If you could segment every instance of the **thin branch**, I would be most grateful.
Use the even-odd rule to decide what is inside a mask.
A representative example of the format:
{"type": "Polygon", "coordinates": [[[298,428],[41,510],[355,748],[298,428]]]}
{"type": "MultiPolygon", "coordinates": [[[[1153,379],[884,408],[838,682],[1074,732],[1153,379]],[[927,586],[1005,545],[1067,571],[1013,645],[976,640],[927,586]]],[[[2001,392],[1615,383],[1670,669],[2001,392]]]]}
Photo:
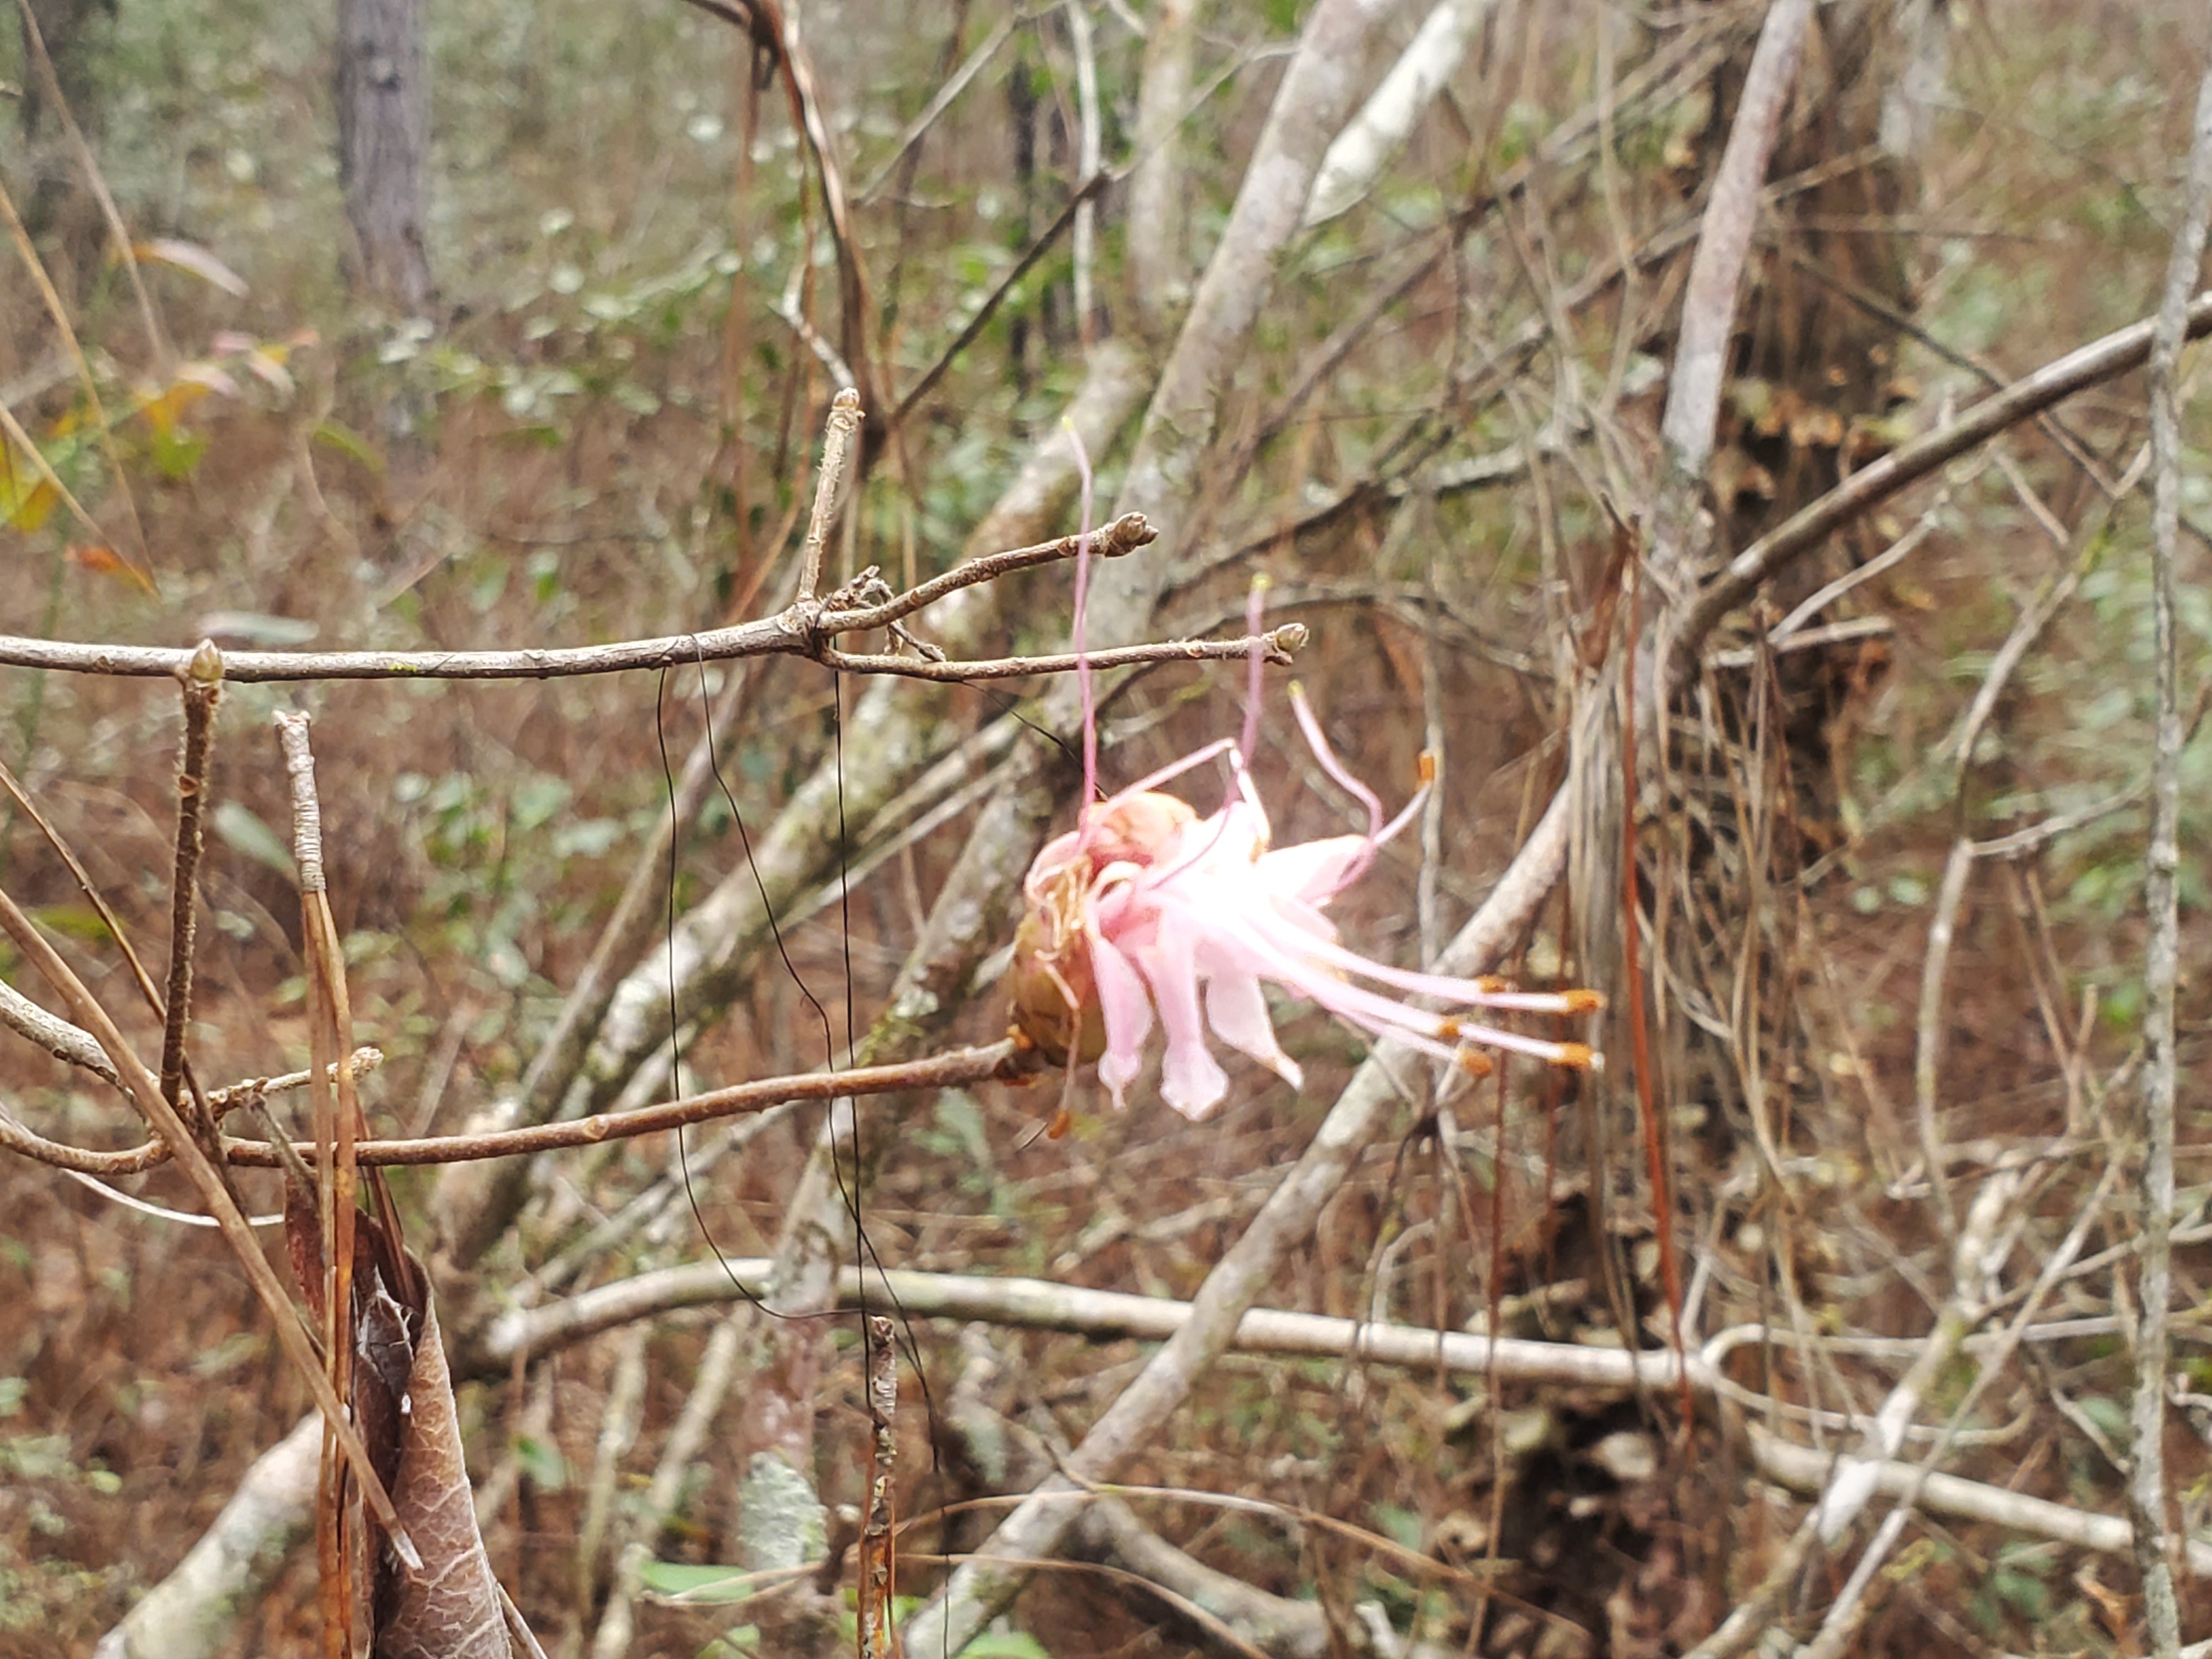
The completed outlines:
{"type": "MultiPolygon", "coordinates": [[[[180,1099],[183,1082],[185,1036],[191,1003],[198,868],[203,848],[203,815],[213,718],[221,694],[223,659],[211,641],[203,641],[195,651],[183,684],[184,736],[178,781],[178,818],[173,887],[171,949],[160,1081],[164,1097],[175,1106],[180,1099]]],[[[215,1126],[211,1116],[198,1127],[204,1144],[211,1150],[215,1126]]]]}
{"type": "Polygon", "coordinates": [[[1011,36],[1018,23],[1029,21],[1025,14],[1010,13],[1000,18],[983,40],[931,98],[927,105],[902,131],[896,146],[874,173],[853,195],[855,204],[869,206],[913,148],[1011,36]]]}
{"type": "MultiPolygon", "coordinates": [[[[152,579],[142,564],[149,558],[149,548],[92,368],[62,299],[44,267],[4,185],[0,185],[0,216],[4,216],[12,238],[62,341],[94,419],[94,430],[131,522],[140,563],[125,565],[150,590],[152,579]]],[[[111,219],[143,310],[156,366],[166,377],[172,355],[146,302],[136,259],[101,178],[58,85],[52,87],[52,97],[84,161],[90,183],[111,219]]],[[[33,45],[50,82],[52,75],[28,0],[17,0],[26,40],[33,45]]],[[[82,519],[86,516],[46,466],[44,457],[33,447],[32,457],[82,519]]],[[[20,434],[5,406],[0,405],[0,423],[20,434]]]]}
{"type": "Polygon", "coordinates": [[[1077,221],[1081,209],[1121,175],[1103,169],[1093,172],[1080,183],[1058,216],[1030,245],[932,366],[900,399],[885,422],[888,428],[896,431],[918,404],[931,392],[951,367],[983,331],[1012,290],[1077,221]]]}
{"type": "Polygon", "coordinates": [[[750,1304],[740,1304],[717,1325],[701,1358],[682,1410],[662,1450],[641,1504],[629,1516],[616,1566],[615,1581],[589,1647],[591,1659],[619,1659],[629,1651],[635,1603],[641,1586],[643,1569],[653,1559],[653,1543],[665,1522],[678,1512],[685,1490],[704,1450],[710,1429],[738,1374],[744,1340],[756,1311],[750,1304]]]}
{"type": "MultiPolygon", "coordinates": [[[[825,613],[822,623],[824,633],[864,632],[888,627],[949,593],[1018,571],[1074,558],[1083,538],[1077,532],[1035,545],[970,559],[891,599],[861,610],[825,613]]],[[[1093,557],[1118,558],[1154,542],[1158,533],[1140,512],[1123,514],[1091,536],[1088,553],[1093,557]]]]}
{"type": "Polygon", "coordinates": [[[1916,1032],[1915,1067],[1916,1127],[1943,1236],[1955,1246],[1960,1243],[1955,1209],[1948,1183],[1941,1127],[1937,1118],[1937,1097],[1944,1024],[1944,984],[1958,917],[1974,860],[1973,843],[1962,837],[1953,844],[1938,893],[1923,960],[1916,1032]]]}
{"type": "Polygon", "coordinates": [[[2198,276],[2212,215],[2212,70],[2206,71],[2197,100],[2184,222],[2176,233],[2149,357],[2154,488],[2153,598],[2157,710],[2153,766],[2153,822],[2146,859],[2146,908],[2150,926],[2144,976],[2146,1068],[2143,1103],[2146,1150],[2142,1180],[2143,1237],[2137,1292],[2141,1312],[2131,1418],[2132,1461],[2128,1497],[2151,1647],[2158,1659],[2172,1659],[2179,1644],[2179,1617],[2173,1583],[2163,1455],[2168,1306],[2172,1293],[2170,1238],[2174,1216],[2177,1068],[2175,1011],[2179,968],[2178,885],[2181,726],[2179,708],[2176,568],[2182,460],[2178,376],[2188,296],[2198,276]]]}
{"type": "MultiPolygon", "coordinates": [[[[1742,604],[1767,580],[1897,493],[2003,431],[2088,388],[2142,366],[2149,353],[2155,320],[2148,319],[2116,331],[2043,366],[1941,427],[1870,464],[1746,548],[1698,592],[1674,635],[1667,674],[1669,685],[1685,684],[1696,671],[1698,649],[1721,618],[1742,604]]],[[[2212,292],[2200,294],[2186,307],[2185,336],[2193,340],[2212,331],[2212,292]]]]}
{"type": "MultiPolygon", "coordinates": [[[[1621,1394],[1670,1388],[1685,1371],[1670,1349],[1630,1351],[1368,1322],[1247,1306],[1224,1348],[1279,1357],[1347,1358],[1433,1375],[1437,1370],[1491,1383],[1524,1382],[1621,1394]]],[[[848,1267],[839,1276],[838,1307],[897,1305],[908,1316],[1060,1332],[1101,1340],[1170,1341],[1206,1316],[1198,1303],[1073,1286],[1050,1280],[888,1270],[861,1273],[848,1267]]],[[[463,1368],[488,1376],[634,1321],[766,1291],[773,1263],[763,1258],[703,1262],[637,1276],[544,1306],[507,1312],[489,1324],[480,1348],[461,1356],[463,1368]]],[[[1901,1495],[1918,1484],[1922,1505],[1932,1511],[1980,1521],[2104,1553],[2124,1554],[2130,1547],[2127,1522],[1956,1476],[1929,1474],[1916,1464],[1889,1460],[1853,1463],[1868,1494],[1901,1495]]],[[[1753,1458],[1762,1475],[1812,1496],[1826,1492],[1838,1474],[1837,1458],[1751,1427],[1753,1458]]],[[[1686,1357],[1686,1376],[1701,1393],[1715,1392],[1725,1376],[1720,1361],[1738,1334],[1726,1333],[1686,1357]]],[[[2187,1560],[2192,1575],[2212,1579],[2212,1544],[2191,1543],[2187,1560]]],[[[1062,1492],[1059,1506],[1073,1510],[1077,1499],[1062,1492]]]]}
{"type": "MultiPolygon", "coordinates": [[[[39,1162],[74,1173],[112,1176],[139,1173],[168,1159],[167,1146],[157,1140],[118,1153],[92,1152],[50,1140],[27,1129],[0,1105],[0,1148],[17,1152],[39,1162]]],[[[7,1024],[59,1058],[90,1071],[111,1084],[120,1084],[115,1070],[91,1034],[50,1013],[0,981],[0,1024],[7,1024]]],[[[304,1069],[276,1077],[249,1079],[207,1093],[209,1109],[217,1116],[234,1108],[252,1106],[267,1094],[304,1087],[313,1073],[304,1069]]],[[[362,1078],[382,1064],[385,1055],[374,1046],[356,1048],[348,1063],[355,1079],[362,1078]]]]}
{"type": "MultiPolygon", "coordinates": [[[[461,652],[238,652],[224,657],[224,678],[231,684],[347,679],[541,679],[672,667],[778,654],[818,656],[826,641],[844,634],[884,628],[951,593],[1010,573],[1073,558],[1079,537],[1066,535],[1053,541],[973,559],[879,604],[823,609],[794,606],[775,616],[697,633],[578,647],[461,652]]],[[[69,642],[0,635],[0,665],[127,677],[175,677],[188,672],[193,653],[187,649],[69,642]]],[[[1093,551],[1115,557],[1153,541],[1156,534],[1141,514],[1126,514],[1093,540],[1093,551]]],[[[879,672],[912,672],[913,659],[898,659],[901,668],[879,672]]]]}
{"type": "Polygon", "coordinates": [[[818,656],[826,665],[844,671],[878,673],[943,683],[960,683],[1072,672],[1083,662],[1095,671],[1172,661],[1249,661],[1256,653],[1264,662],[1288,666],[1310,635],[1305,625],[1291,622],[1257,635],[1230,640],[1160,641],[1089,653],[942,662],[901,655],[849,653],[825,648],[818,656]]]}
{"type": "MultiPolygon", "coordinates": [[[[754,1081],[652,1106],[552,1123],[471,1134],[414,1139],[361,1139],[356,1150],[362,1167],[434,1164],[525,1156],[604,1143],[758,1111],[786,1102],[971,1085],[984,1081],[1014,1081],[1031,1074],[1036,1064],[1032,1055],[1007,1041],[986,1047],[963,1048],[921,1060],[754,1081]]],[[[264,1141],[225,1140],[226,1158],[234,1166],[272,1167],[278,1162],[278,1150],[264,1141]]]]}
{"type": "Polygon", "coordinates": [[[118,1082],[118,1075],[94,1039],[82,1029],[46,1010],[4,981],[0,981],[0,1024],[4,1024],[55,1057],[91,1072],[111,1084],[118,1082]]]}
{"type": "MultiPolygon", "coordinates": [[[[969,1085],[984,1081],[1018,1082],[1036,1071],[1035,1057],[1008,1040],[986,1047],[957,1049],[918,1060],[758,1080],[631,1110],[605,1113],[555,1123],[438,1138],[359,1140],[357,1159],[362,1167],[440,1164],[516,1157],[590,1146],[754,1113],[788,1102],[969,1085]]],[[[170,1148],[161,1140],[113,1152],[88,1152],[37,1137],[0,1111],[0,1146],[53,1166],[106,1177],[138,1173],[170,1161],[170,1148]]],[[[283,1164],[284,1149],[264,1140],[224,1139],[224,1160],[233,1167],[273,1168],[283,1164]]],[[[215,1097],[234,1104],[260,1089],[299,1085],[313,1074],[303,1072],[260,1085],[241,1085],[215,1097]]],[[[374,1048],[356,1050],[351,1075],[362,1076],[383,1057],[374,1048]]],[[[314,1142],[293,1142],[291,1151],[312,1157],[314,1142]]]]}

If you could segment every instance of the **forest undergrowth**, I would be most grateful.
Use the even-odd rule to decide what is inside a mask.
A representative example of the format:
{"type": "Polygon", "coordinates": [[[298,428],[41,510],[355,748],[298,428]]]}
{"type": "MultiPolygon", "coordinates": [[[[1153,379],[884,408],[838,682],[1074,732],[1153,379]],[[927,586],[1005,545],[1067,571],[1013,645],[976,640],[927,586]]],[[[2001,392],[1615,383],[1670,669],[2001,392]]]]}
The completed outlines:
{"type": "MultiPolygon", "coordinates": [[[[584,648],[793,617],[826,421],[841,383],[866,387],[820,592],[902,593],[963,561],[1144,516],[1158,538],[1091,563],[1094,647],[1208,639],[1100,676],[1106,793],[1240,729],[1256,575],[1273,663],[1243,757],[1280,848],[1361,831],[1365,812],[1295,727],[1290,682],[1403,832],[1328,909],[1361,955],[1592,988],[1603,1069],[1434,1067],[1287,996],[1270,1000],[1297,1085],[1225,1054],[1226,1103],[1201,1122],[1170,1109],[1155,1059],[1118,1113],[1084,1057],[446,1167],[393,1167],[392,1212],[429,1271],[486,1557],[549,1653],[882,1651],[869,1627],[871,1445],[894,1455],[895,1596],[910,1654],[2136,1653],[2144,1098],[2165,1048],[2145,848],[2154,837],[2158,538],[2149,319],[2185,221],[2203,17],[2172,4],[740,7],[432,18],[435,295],[421,315],[348,292],[325,25],[143,0],[91,25],[83,148],[48,126],[0,152],[0,883],[150,1068],[177,1045],[216,1088],[311,1065],[336,958],[368,1136],[522,1132],[822,1069],[984,1053],[1007,1029],[1019,878],[1077,817],[1082,721],[1071,675],[934,683],[917,641],[963,663],[1069,649],[1074,570],[1061,554],[904,617],[896,635],[496,681],[253,655],[584,648]],[[52,642],[184,652],[205,637],[241,666],[227,678],[206,773],[190,1021],[149,1012],[112,934],[167,960],[177,868],[179,712],[167,672],[114,672],[52,642]],[[337,952],[319,954],[272,719],[310,714],[337,952]],[[1366,161],[1331,139],[1460,38],[1443,85],[1366,161]],[[2119,341],[2065,395],[1914,458],[2092,342],[2119,341]],[[873,1421],[859,1314],[895,1314],[896,1411],[873,1421]],[[39,830],[34,808],[112,908],[112,925],[39,830]]],[[[126,1208],[0,1139],[0,1654],[279,1653],[330,1640],[312,1451],[192,1630],[128,1621],[313,1405],[270,1316],[214,1231],[126,1208]]],[[[2203,741],[2212,541],[2193,349],[2179,396],[2179,1073],[2166,1396],[2157,1411],[2169,1511],[2152,1540],[2177,1565],[2185,1638],[2212,1638],[2203,741]]],[[[48,1145],[106,1152],[146,1139],[122,1091],[0,1032],[0,1114],[48,1145]]],[[[100,1178],[151,1205],[205,1208],[176,1164],[100,1178]]],[[[30,953],[0,944],[0,982],[64,1016],[30,953]]],[[[225,1165],[248,1213],[286,1202],[285,1176],[225,1165]]],[[[1205,814],[1235,785],[1218,765],[1169,786],[1205,814]]]]}

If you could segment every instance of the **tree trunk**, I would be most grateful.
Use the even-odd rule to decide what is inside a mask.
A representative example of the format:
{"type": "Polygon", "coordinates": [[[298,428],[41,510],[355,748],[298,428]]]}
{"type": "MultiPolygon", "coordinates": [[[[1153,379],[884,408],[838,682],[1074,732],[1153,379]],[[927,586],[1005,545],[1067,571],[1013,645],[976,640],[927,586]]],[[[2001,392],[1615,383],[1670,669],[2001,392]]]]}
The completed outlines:
{"type": "Polygon", "coordinates": [[[432,290],[424,236],[423,183],[428,139],[428,93],[423,0],[338,0],[336,91],[338,112],[340,172],[351,236],[346,263],[346,276],[357,293],[412,312],[424,307],[432,290]]]}

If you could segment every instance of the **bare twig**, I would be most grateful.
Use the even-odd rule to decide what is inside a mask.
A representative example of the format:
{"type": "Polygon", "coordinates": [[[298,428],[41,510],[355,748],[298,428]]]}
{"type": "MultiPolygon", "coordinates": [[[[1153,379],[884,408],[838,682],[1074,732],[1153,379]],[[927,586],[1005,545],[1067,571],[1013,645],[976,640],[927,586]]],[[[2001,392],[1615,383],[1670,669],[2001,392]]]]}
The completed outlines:
{"type": "Polygon", "coordinates": [[[977,660],[937,662],[908,656],[849,653],[826,648],[818,654],[826,665],[849,672],[875,672],[945,683],[960,683],[1073,672],[1082,660],[1095,671],[1178,661],[1249,661],[1256,650],[1263,661],[1274,665],[1288,665],[1310,636],[1305,625],[1291,622],[1255,636],[1228,640],[1163,641],[1087,652],[977,660]]]}
{"type": "MultiPolygon", "coordinates": [[[[115,258],[125,270],[157,370],[166,375],[175,354],[159,322],[148,292],[129,231],[62,87],[44,37],[36,10],[28,0],[16,0],[24,42],[43,85],[42,88],[70,141],[70,147],[84,174],[86,185],[97,202],[115,248],[115,258]]],[[[129,506],[135,529],[138,523],[134,502],[129,506]]],[[[116,458],[111,443],[106,453],[112,465],[116,458]]],[[[146,547],[141,532],[140,550],[146,547]]]]}
{"type": "Polygon", "coordinates": [[[88,1071],[111,1083],[117,1082],[117,1074],[95,1040],[80,1028],[44,1009],[9,985],[0,981],[0,1022],[57,1058],[88,1071]]]}
{"type": "MultiPolygon", "coordinates": [[[[522,1156],[647,1134],[760,1109],[785,1102],[971,1085],[986,1080],[1011,1080],[1033,1071],[1035,1060],[1010,1042],[961,1050],[921,1060],[741,1084],[655,1106],[509,1130],[419,1139],[362,1139],[356,1149],[363,1167],[427,1164],[522,1156]]],[[[232,1165],[269,1168],[277,1162],[276,1148],[257,1141],[225,1141],[225,1152],[232,1165]]]]}
{"type": "MultiPolygon", "coordinates": [[[[1685,1370],[1670,1349],[1630,1351],[1345,1319],[1247,1306],[1224,1346],[1245,1353],[1349,1358],[1433,1374],[1439,1366],[1451,1375],[1621,1393],[1672,1387],[1685,1370]]],[[[908,1316],[1064,1332],[1104,1340],[1173,1341],[1209,1315],[1200,1303],[1078,1287],[1054,1281],[894,1270],[862,1274],[848,1267],[838,1279],[837,1306],[897,1304],[908,1316]]],[[[689,1307],[711,1307],[767,1289],[772,1264],[766,1259],[726,1259],[639,1275],[542,1308],[510,1311],[489,1325],[481,1351],[463,1355],[463,1366],[487,1375],[616,1327],[689,1307]]],[[[1974,1519],[2108,1554],[2129,1550],[2127,1522],[1886,1459],[1853,1464],[1867,1494],[1899,1495],[1920,1482],[1921,1503],[1932,1511],[1974,1519]]],[[[1751,1444],[1761,1474],[1810,1495],[1826,1492],[1837,1476],[1837,1458],[1753,1428],[1751,1444]]],[[[1686,1372],[1699,1392],[1714,1392],[1724,1379],[1720,1362],[1741,1334],[1727,1333],[1687,1356],[1686,1372]]],[[[2191,1573],[2212,1578],[2212,1544],[2190,1546],[2191,1573]]],[[[1055,1504],[1071,1510],[1080,1504],[1080,1490],[1061,1486],[1055,1504]]],[[[921,1651],[910,1630],[908,1650],[921,1651]]]]}
{"type": "Polygon", "coordinates": [[[896,1470],[896,1412],[897,1402],[896,1351],[891,1319],[872,1313],[864,1321],[866,1361],[866,1402],[871,1427],[871,1452],[867,1502],[859,1548],[858,1578],[859,1644],[861,1659],[896,1659],[898,1651],[890,1622],[895,1590],[893,1485],[896,1470]]]}
{"type": "Polygon", "coordinates": [[[826,548],[826,538],[838,515],[846,482],[848,448],[865,417],[859,392],[848,384],[836,393],[827,418],[817,487],[804,545],[797,595],[800,605],[810,605],[816,600],[826,548]]]}
{"type": "Polygon", "coordinates": [[[2180,1642],[2163,1457],[2168,1304],[2172,1294],[2170,1236],[2173,1223],[2177,1079],[2175,1008],[2179,968],[2178,897],[2180,720],[2175,572],[2181,480],[2179,368],[2190,293],[2197,281],[2212,215],[2212,70],[2206,71],[2197,95],[2184,222],[2175,236],[2149,357],[2154,486],[2153,598],[2157,710],[2153,768],[2153,822],[2146,859],[2146,907],[2150,926],[2144,976],[2147,1061],[2143,1097],[2146,1152],[2142,1177],[2143,1239],[2138,1286],[2142,1324],[2137,1333],[2128,1497],[2152,1650],[2158,1659],[2172,1659],[2180,1642]]]}
{"type": "MultiPolygon", "coordinates": [[[[128,565],[141,582],[150,587],[152,579],[143,566],[150,552],[93,371],[63,301],[46,272],[3,183],[0,185],[0,215],[5,217],[10,234],[62,341],[93,416],[95,436],[118,487],[134,535],[138,562],[128,565]]],[[[51,95],[77,147],[92,185],[116,229],[148,329],[156,366],[166,374],[172,356],[147,303],[135,258],[101,177],[58,88],[52,85],[52,72],[29,0],[17,0],[25,40],[32,45],[50,83],[51,95]]],[[[97,537],[99,531],[48,467],[42,453],[24,437],[4,404],[0,405],[0,424],[25,443],[38,469],[52,483],[72,510],[97,537]]]]}
{"type": "MultiPolygon", "coordinates": [[[[1036,545],[972,559],[903,594],[876,605],[808,613],[798,609],[727,628],[592,647],[511,651],[430,652],[230,653],[224,659],[225,678],[232,684],[331,679],[538,679],[664,668],[777,654],[815,655],[823,641],[844,634],[882,628],[948,594],[1017,570],[1073,558],[1079,537],[1069,536],[1036,545]]],[[[192,652],[185,649],[74,643],[0,635],[0,665],[127,677],[177,676],[189,670],[192,652]]],[[[1126,514],[1093,541],[1095,552],[1125,553],[1154,538],[1141,514],[1126,514]]],[[[901,669],[958,667],[900,659],[901,669]]]]}
{"type": "Polygon", "coordinates": [[[604,1405],[585,1508],[575,1545],[577,1617],[588,1618],[601,1586],[599,1560],[614,1508],[621,1462],[635,1444],[641,1428],[648,1377],[646,1344],[649,1328],[641,1324],[625,1332],[618,1347],[611,1380],[604,1405]]]}
{"type": "Polygon", "coordinates": [[[1947,1178],[1941,1127],[1937,1121],[1937,1097],[1944,1019],[1944,985],[1957,919],[1974,860],[1974,844],[1962,837],[1954,843],[1937,896],[1923,965],[1915,1052],[1916,1127],[1944,1236],[1956,1246],[1960,1242],[1956,1216],[1947,1178]]]}
{"type": "Polygon", "coordinates": [[[1112,183],[1118,174],[1100,169],[1084,178],[1058,216],[1021,256],[928,369],[899,400],[885,425],[896,431],[972,343],[980,337],[1005,299],[1077,221],[1081,209],[1112,183]]]}
{"type": "Polygon", "coordinates": [[[1018,23],[1025,21],[1020,13],[1011,12],[1000,17],[959,67],[939,88],[922,111],[903,129],[892,152],[884,160],[874,173],[854,192],[854,200],[863,207],[870,204],[890,179],[906,156],[1011,36],[1018,23]]]}
{"type": "MultiPolygon", "coordinates": [[[[203,845],[203,814],[213,717],[221,694],[222,657],[211,641],[204,641],[195,651],[183,684],[184,736],[178,782],[178,822],[172,900],[172,937],[160,1082],[165,1099],[178,1105],[183,1085],[185,1036],[191,1004],[194,941],[196,937],[198,868],[203,845]]],[[[197,1126],[205,1150],[214,1152],[215,1125],[211,1116],[197,1126]]]]}
{"type": "Polygon", "coordinates": [[[737,1307],[718,1323],[702,1355],[679,1417],[670,1432],[638,1511],[631,1519],[617,1561],[614,1583],[589,1647],[592,1659],[618,1659],[629,1650],[635,1604],[645,1565],[652,1559],[653,1543],[663,1525],[678,1512],[687,1480],[704,1449],[707,1437],[738,1373],[742,1348],[755,1312],[750,1304],[737,1307]]]}
{"type": "MultiPolygon", "coordinates": [[[[1716,624],[1780,570],[1889,497],[2012,426],[2021,423],[2086,389],[2142,366],[2148,355],[2155,323],[2146,319],[2056,359],[1968,409],[1963,415],[1866,466],[1745,549],[1700,589],[1675,634],[1667,670],[1668,684],[1680,685],[1696,671],[1696,651],[1716,624]]],[[[2202,293],[2189,302],[2185,313],[2185,337],[2193,340],[2212,331],[2212,293],[2202,293]]]]}
{"type": "MultiPolygon", "coordinates": [[[[110,1152],[91,1151],[53,1141],[28,1130],[0,1107],[0,1146],[57,1169],[94,1176],[117,1176],[139,1173],[168,1160],[166,1143],[149,1140],[135,1148],[110,1152]]],[[[49,1014],[4,985],[0,985],[0,1020],[39,1042],[41,1030],[52,1033],[56,1056],[76,1063],[113,1084],[119,1081],[112,1065],[88,1032],[49,1014]]],[[[266,1093],[305,1087],[313,1073],[303,1070],[270,1079],[251,1079],[207,1093],[210,1108],[216,1115],[252,1104],[266,1093]]],[[[349,1062],[356,1078],[366,1075],[382,1063],[383,1053],[366,1045],[356,1050],[349,1062]]]]}

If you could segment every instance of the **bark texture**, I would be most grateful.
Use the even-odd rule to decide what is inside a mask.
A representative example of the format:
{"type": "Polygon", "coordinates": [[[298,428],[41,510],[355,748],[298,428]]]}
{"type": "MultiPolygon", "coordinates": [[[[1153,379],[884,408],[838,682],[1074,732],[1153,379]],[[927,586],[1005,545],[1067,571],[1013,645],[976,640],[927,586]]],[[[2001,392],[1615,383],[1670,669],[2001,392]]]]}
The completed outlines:
{"type": "Polygon", "coordinates": [[[341,179],[352,239],[346,258],[347,277],[358,293],[410,312],[423,307],[432,294],[425,234],[424,196],[429,104],[424,0],[338,0],[336,82],[341,179]]]}

